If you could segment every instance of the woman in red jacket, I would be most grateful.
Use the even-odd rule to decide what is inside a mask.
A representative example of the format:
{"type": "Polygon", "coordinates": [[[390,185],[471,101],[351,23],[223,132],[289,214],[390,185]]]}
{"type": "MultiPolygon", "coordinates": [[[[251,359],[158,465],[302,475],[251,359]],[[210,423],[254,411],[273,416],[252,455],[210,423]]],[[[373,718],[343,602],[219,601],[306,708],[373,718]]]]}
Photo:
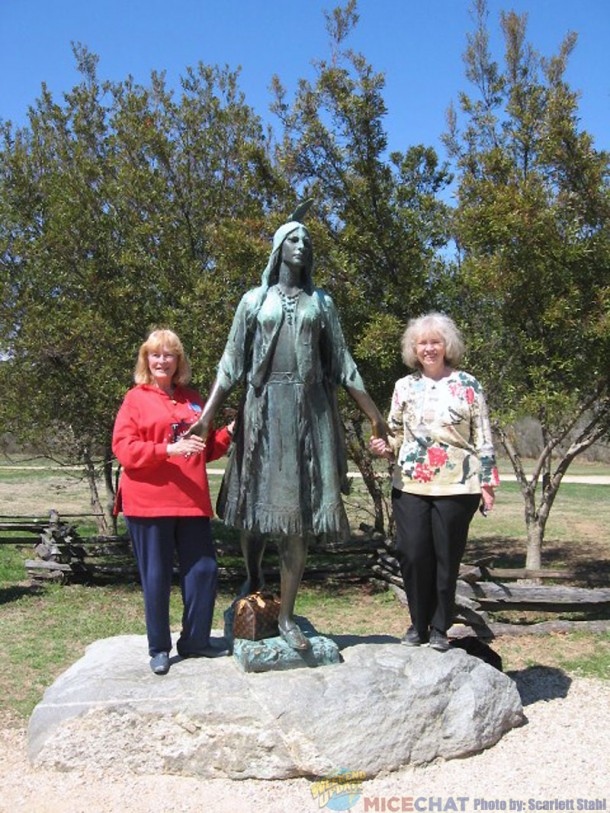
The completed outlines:
{"type": "Polygon", "coordinates": [[[213,515],[205,463],[223,456],[231,443],[230,427],[210,431],[205,441],[197,436],[183,437],[184,433],[200,416],[204,403],[197,392],[186,387],[190,380],[190,366],[178,336],[170,330],[159,329],[152,332],[140,348],[134,377],[136,386],[127,392],[116,418],[113,435],[113,451],[122,468],[116,511],[123,511],[131,538],[143,589],[151,669],[156,674],[166,674],[169,669],[169,653],[172,647],[169,617],[169,606],[174,557],[177,552],[183,605],[182,630],[176,646],[180,657],[214,657],[228,652],[211,646],[210,635],[217,583],[217,562],[211,535],[210,519],[213,515]]]}

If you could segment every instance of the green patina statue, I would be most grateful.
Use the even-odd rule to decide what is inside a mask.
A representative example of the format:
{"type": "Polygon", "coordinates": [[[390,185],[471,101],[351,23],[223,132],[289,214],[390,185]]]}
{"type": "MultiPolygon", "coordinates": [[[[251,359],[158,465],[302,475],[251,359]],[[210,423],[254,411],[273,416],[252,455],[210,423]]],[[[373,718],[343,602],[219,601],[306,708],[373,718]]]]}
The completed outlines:
{"type": "Polygon", "coordinates": [[[307,205],[303,205],[274,235],[271,255],[259,286],[247,292],[238,306],[214,384],[202,414],[190,431],[205,438],[219,407],[236,384],[245,383],[245,393],[235,426],[235,445],[227,466],[217,510],[227,525],[242,530],[242,547],[248,575],[243,592],[257,591],[263,586],[262,559],[266,534],[278,539],[281,585],[280,634],[293,649],[307,649],[309,643],[294,619],[294,605],[306,562],[308,538],[322,534],[345,539],[350,531],[341,495],[347,491],[347,456],[336,396],[338,386],[343,386],[370,420],[374,436],[386,437],[387,425],[367,392],[355,363],[347,349],[335,307],[329,295],[312,284],[313,251],[310,235],[300,219],[307,205]]]}

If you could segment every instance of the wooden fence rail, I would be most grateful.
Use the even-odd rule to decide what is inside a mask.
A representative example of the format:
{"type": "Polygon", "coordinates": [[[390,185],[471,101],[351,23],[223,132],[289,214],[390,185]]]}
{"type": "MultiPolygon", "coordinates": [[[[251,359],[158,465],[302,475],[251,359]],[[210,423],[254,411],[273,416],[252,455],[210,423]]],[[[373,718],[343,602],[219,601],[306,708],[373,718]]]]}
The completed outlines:
{"type": "MultiPolygon", "coordinates": [[[[547,582],[567,581],[575,576],[570,571],[545,569],[536,571],[514,568],[491,568],[484,562],[461,565],[456,598],[456,619],[471,627],[483,639],[493,638],[488,613],[501,610],[534,610],[546,613],[593,613],[610,617],[610,588],[585,588],[547,582]]],[[[0,517],[0,544],[27,545],[32,547],[34,556],[25,561],[26,571],[34,583],[53,581],[61,583],[112,580],[119,578],[137,579],[138,575],[128,536],[93,536],[81,538],[73,525],[65,521],[92,515],[59,515],[57,511],[51,511],[48,517],[0,517]]],[[[312,582],[330,578],[347,582],[375,581],[385,583],[405,602],[405,598],[400,570],[391,543],[378,539],[373,541],[353,542],[345,546],[313,547],[304,578],[312,582]]],[[[223,559],[240,558],[239,543],[219,542],[220,579],[233,584],[238,583],[245,577],[243,567],[223,565],[223,559]]],[[[265,568],[268,580],[272,583],[279,580],[277,565],[265,568]]]]}
{"type": "MultiPolygon", "coordinates": [[[[456,594],[456,620],[470,626],[481,639],[494,638],[488,613],[501,610],[537,611],[541,613],[563,613],[603,614],[610,617],[610,588],[587,588],[539,582],[563,580],[574,577],[569,571],[490,568],[483,564],[463,564],[460,568],[456,594]]],[[[402,601],[406,603],[402,579],[398,562],[386,545],[377,551],[377,560],[371,568],[378,579],[389,584],[402,601]]]]}
{"type": "Polygon", "coordinates": [[[65,520],[87,519],[97,514],[74,514],[61,516],[53,509],[47,517],[33,516],[0,516],[0,544],[7,544],[31,547],[35,558],[25,560],[25,568],[33,582],[55,582],[64,583],[90,581],[95,575],[96,559],[111,558],[115,576],[124,567],[132,576],[138,577],[127,535],[111,537],[97,536],[81,538],[74,524],[65,520]],[[27,536],[17,535],[25,531],[27,536]]]}

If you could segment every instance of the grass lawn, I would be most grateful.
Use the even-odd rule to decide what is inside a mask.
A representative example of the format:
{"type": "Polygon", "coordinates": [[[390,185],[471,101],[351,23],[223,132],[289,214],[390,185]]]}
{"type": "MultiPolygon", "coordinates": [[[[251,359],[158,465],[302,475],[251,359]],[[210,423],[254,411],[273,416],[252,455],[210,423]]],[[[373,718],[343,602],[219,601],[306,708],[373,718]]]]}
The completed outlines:
{"type": "MultiPolygon", "coordinates": [[[[0,552],[0,709],[20,720],[26,719],[48,685],[83,653],[86,646],[97,639],[122,634],[145,634],[140,585],[132,583],[32,587],[26,577],[23,562],[32,556],[31,549],[2,544],[0,552]]],[[[544,551],[544,565],[551,568],[566,567],[577,573],[577,583],[609,586],[610,574],[610,486],[567,484],[563,484],[549,523],[544,551]]],[[[393,595],[370,584],[329,579],[321,583],[306,578],[298,596],[297,613],[307,617],[321,633],[366,635],[377,634],[401,636],[408,623],[407,612],[393,595]]],[[[610,633],[572,632],[542,636],[500,636],[494,644],[507,671],[524,669],[535,664],[560,668],[571,674],[610,679],[610,633]]],[[[63,513],[88,513],[87,487],[77,472],[34,468],[32,461],[26,471],[0,465],[0,515],[46,514],[51,507],[63,513]]],[[[473,522],[465,561],[473,562],[482,557],[498,566],[523,566],[525,554],[523,504],[516,483],[505,482],[499,492],[497,507],[486,520],[478,515],[473,522]]],[[[234,596],[235,585],[222,581],[217,602],[214,626],[222,630],[222,613],[234,596]]],[[[368,515],[357,482],[348,503],[354,527],[368,515]]],[[[182,608],[178,587],[172,593],[171,612],[173,628],[179,629],[182,608]]],[[[610,474],[610,467],[586,464],[583,473],[610,474]]],[[[94,532],[89,519],[78,529],[84,534],[94,532]]],[[[212,490],[219,488],[220,476],[212,475],[212,490]]]]}

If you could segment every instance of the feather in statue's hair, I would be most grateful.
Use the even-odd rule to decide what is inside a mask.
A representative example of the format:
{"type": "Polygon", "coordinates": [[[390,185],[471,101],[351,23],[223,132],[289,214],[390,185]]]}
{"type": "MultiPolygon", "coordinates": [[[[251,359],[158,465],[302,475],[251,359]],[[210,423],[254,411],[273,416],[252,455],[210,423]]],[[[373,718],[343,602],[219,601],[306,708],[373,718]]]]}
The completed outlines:
{"type": "Polygon", "coordinates": [[[308,198],[303,201],[299,203],[293,213],[289,216],[288,221],[298,222],[302,223],[305,216],[313,204],[313,198],[308,198]]]}

